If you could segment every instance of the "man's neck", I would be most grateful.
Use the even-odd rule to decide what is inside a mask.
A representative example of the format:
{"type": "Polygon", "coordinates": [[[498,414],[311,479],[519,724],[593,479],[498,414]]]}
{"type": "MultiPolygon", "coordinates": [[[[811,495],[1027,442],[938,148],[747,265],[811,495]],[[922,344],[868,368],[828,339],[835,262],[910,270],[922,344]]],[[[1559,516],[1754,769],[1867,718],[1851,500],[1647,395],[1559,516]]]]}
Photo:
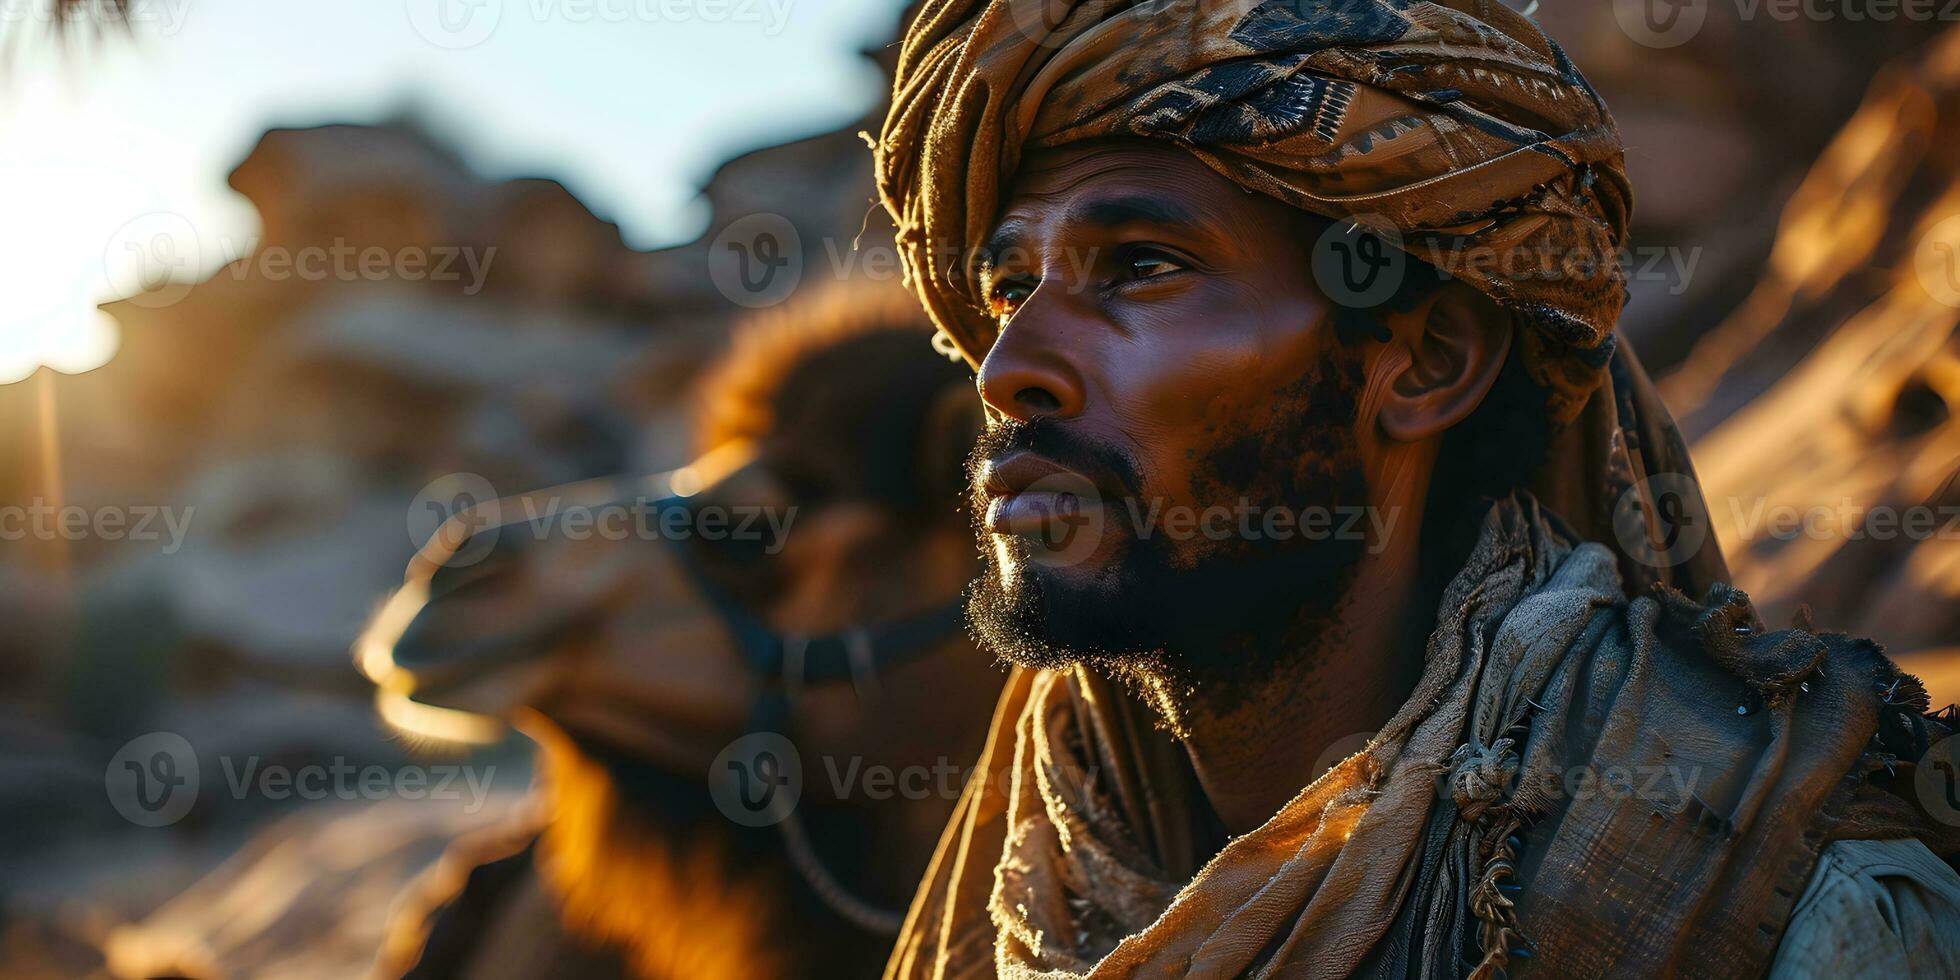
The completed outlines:
{"type": "Polygon", "coordinates": [[[1326,628],[1310,641],[1314,648],[1277,651],[1280,667],[1262,683],[1230,690],[1198,684],[1184,699],[1174,720],[1205,792],[1227,831],[1235,837],[1261,826],[1329,766],[1361,748],[1367,737],[1384,726],[1409,697],[1419,679],[1434,618],[1423,593],[1419,558],[1422,502],[1404,487],[1375,506],[1399,508],[1403,515],[1385,541],[1375,542],[1357,563],[1351,584],[1326,628]]]}

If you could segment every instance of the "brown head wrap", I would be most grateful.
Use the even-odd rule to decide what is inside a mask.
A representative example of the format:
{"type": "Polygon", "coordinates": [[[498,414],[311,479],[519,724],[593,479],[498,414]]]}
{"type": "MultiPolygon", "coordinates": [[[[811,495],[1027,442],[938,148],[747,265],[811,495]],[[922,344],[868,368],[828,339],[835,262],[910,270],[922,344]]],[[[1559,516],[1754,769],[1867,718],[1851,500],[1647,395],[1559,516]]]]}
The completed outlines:
{"type": "Polygon", "coordinates": [[[1601,375],[1625,292],[1617,257],[1631,209],[1619,137],[1602,101],[1552,40],[1498,0],[1159,0],[927,0],[904,39],[891,108],[877,146],[875,177],[897,225],[899,253],[930,314],[970,362],[980,361],[995,332],[974,289],[967,263],[996,222],[1006,186],[1025,151],[1111,137],[1162,139],[1181,145],[1233,182],[1313,213],[1377,228],[1406,251],[1475,286],[1530,327],[1519,335],[1526,366],[1560,422],[1576,416],[1601,375]]]}

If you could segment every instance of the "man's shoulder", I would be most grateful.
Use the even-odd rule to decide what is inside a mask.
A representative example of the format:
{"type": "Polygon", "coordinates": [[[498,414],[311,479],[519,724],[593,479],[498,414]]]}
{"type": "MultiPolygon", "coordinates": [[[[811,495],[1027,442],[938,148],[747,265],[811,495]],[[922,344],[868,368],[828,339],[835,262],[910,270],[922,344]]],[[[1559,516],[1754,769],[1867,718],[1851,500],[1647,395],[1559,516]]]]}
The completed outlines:
{"type": "MultiPolygon", "coordinates": [[[[1847,881],[1892,881],[1857,845],[1837,849],[1828,865],[1818,859],[1840,840],[1910,839],[1930,863],[1960,851],[1959,839],[1927,809],[1933,803],[1914,785],[1914,762],[1949,736],[1951,718],[1928,715],[1924,688],[1890,662],[1876,643],[1799,622],[1788,629],[1768,630],[1745,593],[1717,584],[1698,600],[1664,588],[1631,598],[1569,589],[1560,616],[1526,617],[1533,642],[1560,642],[1559,632],[1577,637],[1534,701],[1561,719],[1548,728],[1565,771],[1581,775],[1634,774],[1630,792],[1606,792],[1572,779],[1533,798],[1546,811],[1528,865],[1536,874],[1518,905],[1544,939],[1603,954],[1616,947],[1627,908],[1600,895],[1641,894],[1638,910],[1677,949],[1694,947],[1705,962],[1757,974],[1772,961],[1811,881],[1834,882],[1832,894],[1845,901],[1847,881]],[[1569,622],[1581,601],[1590,611],[1576,634],[1569,622]]],[[[1953,891],[1940,920],[1960,926],[1960,890],[1953,891]]],[[[1953,886],[1949,868],[1937,880],[1953,886]]]]}
{"type": "Polygon", "coordinates": [[[1772,978],[1830,977],[1960,976],[1960,873],[1934,855],[1921,841],[1911,838],[1892,840],[1843,840],[1827,845],[1795,910],[1769,973],[1772,978]]]}

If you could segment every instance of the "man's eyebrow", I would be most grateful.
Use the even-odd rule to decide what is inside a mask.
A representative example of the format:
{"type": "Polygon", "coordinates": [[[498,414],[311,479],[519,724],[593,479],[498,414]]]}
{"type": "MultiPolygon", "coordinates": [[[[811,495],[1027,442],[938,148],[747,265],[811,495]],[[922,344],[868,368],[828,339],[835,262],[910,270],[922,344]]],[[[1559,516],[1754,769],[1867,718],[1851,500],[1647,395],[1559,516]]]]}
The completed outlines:
{"type": "Polygon", "coordinates": [[[1131,223],[1145,223],[1191,232],[1202,231],[1202,223],[1195,213],[1180,205],[1158,197],[1133,195],[1096,199],[1077,207],[1073,216],[1077,221],[1109,228],[1131,223]]]}
{"type": "Polygon", "coordinates": [[[1025,248],[1026,234],[1023,223],[1017,220],[1009,219],[996,228],[980,246],[980,268],[989,269],[999,264],[1003,256],[1025,248]]]}
{"type": "MultiPolygon", "coordinates": [[[[1193,235],[1205,234],[1205,226],[1194,212],[1178,204],[1160,198],[1141,195],[1096,198],[1072,209],[1071,217],[1073,221],[1105,228],[1112,228],[1132,223],[1150,224],[1193,235]]],[[[1010,218],[997,227],[980,246],[981,267],[991,268],[1018,251],[1025,252],[1028,235],[1023,221],[1010,218]]]]}

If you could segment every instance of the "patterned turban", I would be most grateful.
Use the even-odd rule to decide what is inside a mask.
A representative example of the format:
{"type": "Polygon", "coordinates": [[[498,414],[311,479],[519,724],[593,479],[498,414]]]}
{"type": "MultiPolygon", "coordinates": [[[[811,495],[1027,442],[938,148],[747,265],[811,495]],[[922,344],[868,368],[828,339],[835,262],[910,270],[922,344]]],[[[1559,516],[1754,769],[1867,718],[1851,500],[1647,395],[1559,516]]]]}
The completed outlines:
{"type": "Polygon", "coordinates": [[[1140,137],[1180,145],[1231,181],[1314,214],[1364,227],[1486,294],[1528,328],[1518,333],[1524,363],[1560,422],[1576,416],[1603,374],[1626,289],[1618,258],[1631,208],[1621,144],[1604,103],[1558,47],[1527,19],[1496,0],[925,0],[903,41],[890,111],[876,148],[876,180],[895,222],[905,272],[938,326],[971,363],[983,358],[996,330],[978,294],[970,265],[1004,204],[1003,193],[1024,153],[1103,138],[1140,137]]]}

